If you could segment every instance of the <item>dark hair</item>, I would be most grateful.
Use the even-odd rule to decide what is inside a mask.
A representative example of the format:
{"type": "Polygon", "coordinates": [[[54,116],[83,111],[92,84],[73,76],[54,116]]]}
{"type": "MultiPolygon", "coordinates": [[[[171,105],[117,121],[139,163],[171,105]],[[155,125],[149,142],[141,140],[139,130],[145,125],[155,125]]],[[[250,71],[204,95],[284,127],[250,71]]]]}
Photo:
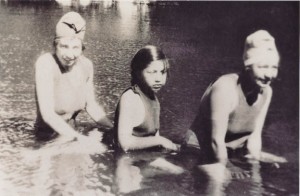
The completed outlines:
{"type": "Polygon", "coordinates": [[[144,83],[144,79],[142,76],[142,71],[147,68],[149,64],[154,61],[161,60],[163,61],[166,70],[168,75],[169,75],[169,68],[170,66],[168,61],[165,55],[162,50],[155,46],[151,45],[147,45],[136,53],[131,62],[131,85],[138,85],[143,88],[144,83]]]}

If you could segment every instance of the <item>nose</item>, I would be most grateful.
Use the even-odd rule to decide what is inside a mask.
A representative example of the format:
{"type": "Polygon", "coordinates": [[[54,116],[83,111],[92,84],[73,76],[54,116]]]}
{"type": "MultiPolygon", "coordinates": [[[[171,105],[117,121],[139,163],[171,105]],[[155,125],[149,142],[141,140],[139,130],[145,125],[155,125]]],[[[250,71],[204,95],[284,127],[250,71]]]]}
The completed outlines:
{"type": "Polygon", "coordinates": [[[157,73],[155,76],[155,81],[156,83],[160,83],[162,79],[162,74],[161,73],[157,73]]]}
{"type": "Polygon", "coordinates": [[[275,74],[273,70],[272,69],[268,69],[268,71],[267,69],[264,75],[266,80],[267,79],[273,79],[275,76],[275,74]]]}
{"type": "Polygon", "coordinates": [[[70,49],[66,51],[65,56],[68,60],[72,60],[76,57],[75,56],[72,50],[70,50],[70,49]]]}

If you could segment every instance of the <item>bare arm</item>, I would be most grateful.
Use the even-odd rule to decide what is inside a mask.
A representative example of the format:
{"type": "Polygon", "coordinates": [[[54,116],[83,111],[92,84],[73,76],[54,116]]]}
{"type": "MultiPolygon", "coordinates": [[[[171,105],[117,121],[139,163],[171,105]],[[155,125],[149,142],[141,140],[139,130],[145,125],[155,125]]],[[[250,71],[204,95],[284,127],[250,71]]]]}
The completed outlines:
{"type": "Polygon", "coordinates": [[[176,145],[166,138],[158,135],[154,136],[141,137],[137,137],[133,135],[133,128],[141,124],[145,116],[145,109],[143,104],[139,96],[135,94],[131,91],[128,91],[123,94],[121,98],[119,107],[120,107],[119,115],[118,130],[118,134],[119,142],[121,146],[125,151],[129,150],[142,149],[161,145],[167,148],[176,150],[176,145]]]}
{"type": "Polygon", "coordinates": [[[95,98],[94,86],[93,79],[93,65],[91,64],[89,77],[87,83],[87,99],[86,110],[87,112],[91,117],[94,121],[102,125],[112,128],[113,126],[113,125],[109,119],[108,119],[104,110],[103,107],[98,104],[95,98]]]}
{"type": "Polygon", "coordinates": [[[267,100],[265,104],[262,109],[261,113],[259,114],[257,123],[254,131],[250,136],[247,143],[247,148],[249,152],[249,154],[245,157],[252,159],[258,160],[263,162],[274,163],[284,163],[288,161],[283,157],[277,156],[270,153],[262,152],[262,131],[267,112],[269,107],[272,96],[272,89],[270,88],[266,90],[268,90],[268,95],[267,100]]]}
{"type": "Polygon", "coordinates": [[[261,112],[258,115],[258,119],[256,124],[255,129],[252,133],[248,139],[247,144],[247,148],[252,158],[259,160],[260,160],[262,144],[262,131],[266,116],[270,103],[272,95],[272,89],[270,88],[267,89],[267,99],[265,104],[262,108],[261,112]]]}
{"type": "Polygon", "coordinates": [[[75,137],[79,135],[70,125],[66,123],[64,119],[55,112],[54,99],[54,70],[50,63],[40,58],[35,65],[35,82],[36,86],[37,100],[41,115],[43,119],[50,127],[61,135],[72,137],[75,137]]]}
{"type": "Polygon", "coordinates": [[[229,115],[232,109],[233,105],[233,101],[235,93],[233,89],[228,85],[226,80],[221,81],[217,81],[212,88],[210,96],[211,118],[210,116],[211,122],[212,130],[212,148],[215,154],[215,157],[219,162],[226,163],[228,158],[225,140],[225,136],[228,128],[229,115]]]}

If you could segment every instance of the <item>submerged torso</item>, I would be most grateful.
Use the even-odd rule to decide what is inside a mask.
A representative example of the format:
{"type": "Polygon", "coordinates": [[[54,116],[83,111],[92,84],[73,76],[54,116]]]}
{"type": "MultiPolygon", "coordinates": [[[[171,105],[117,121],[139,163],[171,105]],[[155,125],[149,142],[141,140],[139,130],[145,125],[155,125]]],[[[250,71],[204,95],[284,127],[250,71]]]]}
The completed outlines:
{"type": "MultiPolygon", "coordinates": [[[[79,112],[85,108],[86,104],[86,94],[88,86],[87,82],[89,78],[89,70],[91,66],[91,62],[85,57],[81,56],[76,63],[69,72],[65,72],[62,70],[52,54],[48,53],[40,57],[42,59],[38,62],[43,62],[51,64],[53,77],[53,87],[54,111],[59,115],[65,120],[68,121],[76,116],[79,112]]],[[[38,106],[37,108],[37,118],[36,125],[39,129],[43,128],[44,130],[45,128],[49,129],[49,126],[44,122],[42,118],[38,106]]]]}
{"type": "MultiPolygon", "coordinates": [[[[227,84],[230,85],[230,97],[224,97],[224,99],[230,99],[232,107],[231,111],[228,111],[228,122],[226,135],[225,142],[229,142],[244,136],[248,135],[254,131],[257,124],[262,107],[266,104],[267,96],[267,91],[263,91],[259,94],[257,99],[255,103],[251,105],[247,104],[246,98],[242,90],[241,85],[238,81],[239,77],[237,74],[228,74],[223,76],[209,86],[205,92],[201,100],[199,109],[198,114],[191,127],[191,129],[197,134],[201,141],[207,140],[211,140],[211,131],[212,127],[211,120],[212,122],[211,116],[213,112],[212,110],[210,97],[216,83],[223,77],[227,77],[226,80],[231,82],[227,84]]],[[[213,119],[217,121],[219,119],[213,119]]]]}

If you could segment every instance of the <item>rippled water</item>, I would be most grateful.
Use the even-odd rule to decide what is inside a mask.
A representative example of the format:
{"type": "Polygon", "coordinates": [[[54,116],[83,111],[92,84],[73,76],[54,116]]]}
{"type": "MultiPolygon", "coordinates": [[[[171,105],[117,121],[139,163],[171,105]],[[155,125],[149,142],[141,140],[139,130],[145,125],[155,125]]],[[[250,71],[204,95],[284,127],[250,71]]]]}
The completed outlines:
{"type": "MultiPolygon", "coordinates": [[[[128,2],[95,1],[85,6],[80,5],[79,1],[64,1],[65,5],[51,1],[35,2],[1,1],[0,6],[0,147],[0,195],[185,195],[299,195],[299,121],[299,51],[298,46],[299,32],[298,23],[299,15],[298,2],[160,2],[148,5],[128,2]],[[264,163],[252,164],[233,159],[233,163],[250,172],[251,177],[243,179],[230,178],[226,177],[226,168],[218,165],[208,169],[208,176],[195,168],[200,159],[194,150],[173,154],[152,152],[120,155],[100,147],[95,154],[92,146],[88,147],[75,143],[63,144],[60,140],[47,143],[38,143],[34,138],[32,133],[35,116],[34,81],[34,62],[41,53],[52,50],[52,42],[56,23],[62,14],[71,10],[79,11],[87,21],[86,46],[85,55],[94,62],[96,91],[99,102],[103,105],[112,120],[116,103],[123,90],[130,84],[129,63],[135,52],[144,45],[149,43],[161,46],[171,61],[171,75],[166,86],[158,95],[162,106],[161,133],[177,142],[181,142],[186,131],[196,114],[200,98],[208,84],[220,74],[240,71],[244,38],[255,30],[261,28],[269,30],[276,39],[282,58],[279,79],[273,84],[274,94],[263,132],[263,147],[265,151],[286,157],[289,163],[277,165],[264,163]]],[[[79,117],[83,127],[92,121],[83,113],[79,117]]]]}

